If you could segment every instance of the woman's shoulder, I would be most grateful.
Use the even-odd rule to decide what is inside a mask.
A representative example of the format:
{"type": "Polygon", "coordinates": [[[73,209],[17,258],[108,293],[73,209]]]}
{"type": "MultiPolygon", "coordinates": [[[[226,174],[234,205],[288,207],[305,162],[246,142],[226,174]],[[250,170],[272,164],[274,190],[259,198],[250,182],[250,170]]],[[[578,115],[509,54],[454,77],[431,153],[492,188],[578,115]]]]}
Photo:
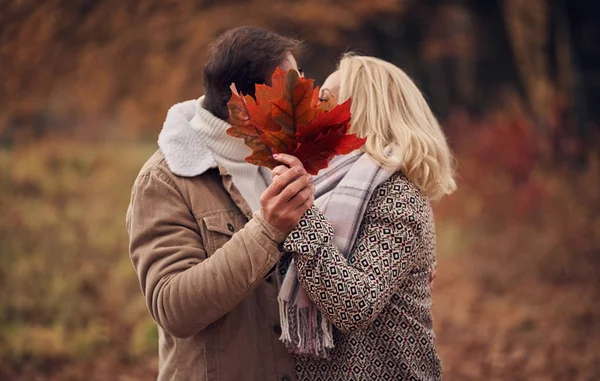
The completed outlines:
{"type": "Polygon", "coordinates": [[[430,208],[429,201],[415,184],[411,181],[399,170],[376,188],[371,198],[371,205],[368,209],[377,209],[381,212],[399,212],[407,209],[411,209],[415,212],[428,212],[430,208]]]}
{"type": "Polygon", "coordinates": [[[384,193],[395,196],[409,197],[414,197],[416,202],[428,202],[428,200],[416,185],[409,179],[406,176],[403,172],[398,171],[393,174],[386,181],[379,185],[376,190],[383,194],[384,193]]]}

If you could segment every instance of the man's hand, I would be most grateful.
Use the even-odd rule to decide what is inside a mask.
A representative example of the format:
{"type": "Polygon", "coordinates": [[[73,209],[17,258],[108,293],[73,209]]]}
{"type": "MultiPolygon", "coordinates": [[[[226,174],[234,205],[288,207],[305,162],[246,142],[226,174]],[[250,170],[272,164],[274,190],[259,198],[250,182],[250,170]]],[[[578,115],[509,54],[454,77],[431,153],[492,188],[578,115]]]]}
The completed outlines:
{"type": "Polygon", "coordinates": [[[289,167],[279,166],[272,170],[273,179],[272,183],[261,196],[260,200],[262,213],[265,219],[272,225],[284,233],[290,233],[298,223],[302,215],[313,205],[314,199],[314,187],[311,182],[312,176],[306,172],[302,164],[296,157],[285,154],[274,155],[275,159],[290,166],[289,167]]]}

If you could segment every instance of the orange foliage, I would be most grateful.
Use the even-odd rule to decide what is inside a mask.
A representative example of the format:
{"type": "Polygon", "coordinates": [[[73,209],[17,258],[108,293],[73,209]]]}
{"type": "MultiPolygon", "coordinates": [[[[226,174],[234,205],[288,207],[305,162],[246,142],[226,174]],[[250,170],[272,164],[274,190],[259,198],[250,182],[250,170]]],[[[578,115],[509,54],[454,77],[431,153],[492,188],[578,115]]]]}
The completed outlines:
{"type": "Polygon", "coordinates": [[[274,168],[280,163],[273,159],[273,153],[287,153],[298,157],[308,172],[314,175],[327,166],[333,156],[349,153],[363,146],[367,138],[360,138],[353,134],[347,134],[350,124],[350,100],[334,107],[333,100],[326,102],[318,102],[318,87],[313,90],[313,80],[299,77],[298,72],[294,70],[284,71],[277,69],[272,76],[272,86],[256,85],[256,100],[250,96],[241,96],[232,84],[232,97],[228,104],[232,127],[226,131],[229,135],[243,139],[254,152],[245,160],[250,163],[274,168]]]}

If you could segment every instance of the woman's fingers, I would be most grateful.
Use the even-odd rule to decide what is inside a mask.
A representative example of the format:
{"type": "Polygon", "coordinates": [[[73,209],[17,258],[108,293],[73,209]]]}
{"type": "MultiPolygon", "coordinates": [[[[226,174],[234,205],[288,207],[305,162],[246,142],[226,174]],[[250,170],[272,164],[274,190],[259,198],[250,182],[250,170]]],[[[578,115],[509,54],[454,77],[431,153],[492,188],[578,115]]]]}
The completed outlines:
{"type": "MultiPolygon", "coordinates": [[[[279,196],[279,201],[282,205],[286,203],[296,196],[301,191],[306,188],[309,192],[313,192],[312,190],[311,181],[312,177],[306,174],[300,177],[299,177],[291,183],[286,186],[281,192],[279,196]]],[[[293,170],[294,168],[290,169],[293,170]]],[[[279,179],[280,177],[276,178],[279,179]]]]}
{"type": "Polygon", "coordinates": [[[283,165],[282,165],[275,167],[272,171],[272,177],[273,179],[277,176],[281,175],[289,169],[289,168],[283,165]]]}
{"type": "Polygon", "coordinates": [[[288,233],[294,228],[306,210],[311,207],[314,200],[314,191],[315,187],[312,183],[312,176],[306,173],[301,166],[296,166],[288,169],[286,166],[284,172],[279,169],[273,171],[280,174],[275,176],[272,183],[261,196],[261,210],[266,220],[281,231],[288,233]]]}
{"type": "Polygon", "coordinates": [[[314,196],[310,196],[312,197],[307,200],[301,205],[296,209],[300,214],[301,216],[309,209],[313,206],[314,202],[314,196]]]}
{"type": "Polygon", "coordinates": [[[278,195],[291,183],[297,179],[302,176],[303,178],[304,171],[302,167],[293,167],[295,168],[288,169],[280,175],[274,177],[272,182],[270,186],[264,192],[262,197],[272,198],[278,195]]]}
{"type": "Polygon", "coordinates": [[[299,159],[294,156],[287,154],[282,154],[277,154],[273,155],[273,158],[278,161],[288,165],[290,168],[295,167],[300,167],[304,170],[303,164],[302,163],[299,159]]]}
{"type": "Polygon", "coordinates": [[[304,206],[308,204],[308,207],[304,211],[312,206],[312,204],[314,201],[314,190],[310,187],[306,187],[296,194],[290,201],[290,208],[295,210],[304,206]]]}
{"type": "Polygon", "coordinates": [[[436,275],[437,265],[432,271],[430,274],[429,279],[430,287],[433,288],[433,286],[437,273],[436,275]]]}
{"type": "Polygon", "coordinates": [[[272,183],[261,196],[261,209],[265,218],[274,226],[285,232],[290,232],[298,222],[303,213],[312,206],[314,199],[314,192],[315,188],[312,182],[312,176],[306,172],[300,160],[291,155],[285,154],[277,154],[272,156],[277,160],[289,166],[282,165],[275,167],[272,171],[272,183]]]}

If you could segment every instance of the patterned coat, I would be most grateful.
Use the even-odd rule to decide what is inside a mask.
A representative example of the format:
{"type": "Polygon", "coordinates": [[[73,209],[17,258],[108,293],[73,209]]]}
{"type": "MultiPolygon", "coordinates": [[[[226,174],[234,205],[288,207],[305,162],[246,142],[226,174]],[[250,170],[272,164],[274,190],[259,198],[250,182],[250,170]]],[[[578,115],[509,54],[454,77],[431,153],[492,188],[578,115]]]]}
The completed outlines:
{"type": "Polygon", "coordinates": [[[345,258],[332,243],[333,230],[325,216],[316,208],[309,210],[303,217],[298,226],[287,238],[283,248],[294,253],[301,284],[318,307],[333,323],[335,346],[327,359],[298,356],[296,369],[300,380],[441,380],[441,364],[435,350],[435,339],[432,327],[431,298],[429,275],[435,264],[435,235],[433,215],[429,202],[405,176],[398,172],[376,189],[368,204],[350,259],[345,258]]]}

